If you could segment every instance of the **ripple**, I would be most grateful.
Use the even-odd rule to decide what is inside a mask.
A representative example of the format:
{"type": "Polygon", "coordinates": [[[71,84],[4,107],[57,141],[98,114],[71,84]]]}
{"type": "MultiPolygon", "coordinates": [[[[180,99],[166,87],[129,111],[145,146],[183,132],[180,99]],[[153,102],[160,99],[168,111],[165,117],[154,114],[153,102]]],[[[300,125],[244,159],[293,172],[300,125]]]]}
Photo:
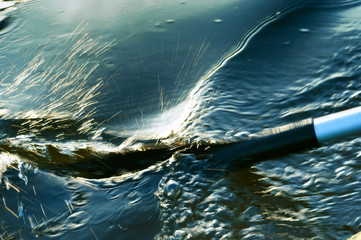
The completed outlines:
{"type": "MultiPolygon", "coordinates": [[[[297,158],[302,165],[292,165],[295,167],[274,167],[269,170],[269,164],[263,163],[257,166],[257,173],[266,177],[262,180],[269,184],[268,194],[272,193],[275,196],[283,196],[292,199],[297,202],[302,202],[302,215],[295,215],[296,219],[302,219],[302,223],[310,226],[313,224],[326,224],[333,229],[339,229],[339,226],[347,226],[355,230],[359,228],[359,224],[357,221],[357,215],[354,214],[354,210],[358,205],[357,192],[360,187],[360,177],[356,169],[344,165],[343,161],[345,155],[352,154],[352,148],[346,151],[345,146],[359,145],[358,140],[357,142],[338,144],[332,149],[315,150],[316,153],[325,151],[331,153],[328,155],[318,155],[317,159],[308,157],[310,153],[293,156],[293,163],[297,158]],[[335,150],[343,147],[343,151],[335,150]],[[310,160],[305,162],[303,158],[307,158],[310,160]],[[328,216],[324,219],[322,216],[328,216]]],[[[344,233],[336,230],[324,233],[324,238],[335,236],[341,239],[344,233]]],[[[286,158],[284,161],[289,162],[286,158]]]]}
{"type": "Polygon", "coordinates": [[[59,237],[65,233],[63,232],[70,231],[78,230],[80,229],[89,221],[90,217],[87,213],[80,211],[69,215],[66,213],[60,216],[49,219],[48,219],[44,222],[37,225],[33,229],[35,236],[40,237],[45,237],[43,236],[52,237],[59,237]]]}
{"type": "Polygon", "coordinates": [[[327,0],[325,1],[311,1],[310,6],[314,7],[325,8],[336,8],[352,6],[357,6],[361,4],[361,1],[359,0],[327,0]]]}

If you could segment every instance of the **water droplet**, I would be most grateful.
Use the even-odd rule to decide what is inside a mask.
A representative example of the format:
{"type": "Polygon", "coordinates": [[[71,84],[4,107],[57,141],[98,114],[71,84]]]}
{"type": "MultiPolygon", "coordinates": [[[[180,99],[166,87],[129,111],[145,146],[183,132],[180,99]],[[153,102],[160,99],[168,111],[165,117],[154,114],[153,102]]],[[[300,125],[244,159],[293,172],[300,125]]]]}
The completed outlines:
{"type": "Polygon", "coordinates": [[[182,230],[176,230],[174,234],[174,239],[184,239],[184,238],[186,234],[186,232],[182,230]]]}
{"type": "Polygon", "coordinates": [[[28,216],[28,220],[32,229],[36,226],[34,223],[33,219],[31,218],[33,217],[28,216]]]}
{"type": "Polygon", "coordinates": [[[19,202],[18,209],[18,215],[20,218],[24,216],[23,211],[24,207],[22,203],[23,202],[19,202]]]}
{"type": "Polygon", "coordinates": [[[290,45],[292,43],[289,41],[284,41],[283,44],[286,45],[290,45]]]}
{"type": "Polygon", "coordinates": [[[21,180],[25,181],[24,182],[26,186],[28,182],[28,180],[27,176],[22,172],[27,169],[27,165],[24,165],[21,163],[20,162],[18,166],[19,170],[18,176],[21,180]]]}
{"type": "Polygon", "coordinates": [[[310,29],[306,28],[300,28],[299,31],[303,33],[307,33],[310,32],[310,29]]]}
{"type": "Polygon", "coordinates": [[[7,191],[8,190],[10,189],[10,183],[8,179],[6,177],[4,181],[7,191]]]}

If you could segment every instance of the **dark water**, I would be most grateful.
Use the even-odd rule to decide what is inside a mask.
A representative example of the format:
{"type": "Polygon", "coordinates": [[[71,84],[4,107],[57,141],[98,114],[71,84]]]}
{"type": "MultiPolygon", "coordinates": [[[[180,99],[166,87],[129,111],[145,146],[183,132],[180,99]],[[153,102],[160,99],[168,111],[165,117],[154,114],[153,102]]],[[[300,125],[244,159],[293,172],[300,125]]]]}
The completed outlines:
{"type": "Polygon", "coordinates": [[[360,139],[347,139],[318,148],[243,167],[241,163],[236,166],[217,156],[175,152],[183,146],[212,144],[242,139],[259,130],[358,106],[360,101],[361,51],[361,2],[356,0],[292,1],[273,0],[199,1],[131,0],[107,1],[34,0],[16,5],[17,9],[0,11],[0,16],[6,16],[0,26],[0,103],[1,107],[0,194],[1,239],[282,239],[346,239],[361,230],[361,188],[360,139]]]}

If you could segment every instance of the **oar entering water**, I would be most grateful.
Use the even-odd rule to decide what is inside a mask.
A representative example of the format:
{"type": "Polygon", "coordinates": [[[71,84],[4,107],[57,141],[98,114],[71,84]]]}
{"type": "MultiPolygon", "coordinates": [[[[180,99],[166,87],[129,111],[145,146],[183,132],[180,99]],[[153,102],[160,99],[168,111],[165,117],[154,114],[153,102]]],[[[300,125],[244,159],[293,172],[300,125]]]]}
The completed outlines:
{"type": "Polygon", "coordinates": [[[126,149],[121,151],[109,152],[97,152],[90,148],[74,150],[74,154],[69,157],[61,152],[56,146],[48,145],[46,149],[47,153],[46,157],[36,154],[30,154],[21,147],[16,147],[10,144],[3,144],[2,149],[16,154],[37,163],[45,168],[49,168],[55,171],[60,171],[65,170],[68,175],[80,176],[90,178],[109,177],[121,172],[136,171],[146,168],[157,162],[161,162],[169,158],[176,153],[186,154],[190,153],[199,156],[211,156],[215,165],[217,165],[219,161],[223,163],[229,162],[232,168],[236,166],[245,167],[259,161],[280,156],[285,154],[304,150],[308,148],[317,147],[331,140],[354,135],[361,134],[361,107],[357,107],[352,109],[312,119],[312,118],[292,123],[287,125],[266,130],[253,135],[248,139],[235,142],[212,144],[193,144],[190,146],[170,146],[159,141],[142,144],[142,150],[136,149],[126,149]],[[97,172],[92,170],[97,168],[97,172]]]}

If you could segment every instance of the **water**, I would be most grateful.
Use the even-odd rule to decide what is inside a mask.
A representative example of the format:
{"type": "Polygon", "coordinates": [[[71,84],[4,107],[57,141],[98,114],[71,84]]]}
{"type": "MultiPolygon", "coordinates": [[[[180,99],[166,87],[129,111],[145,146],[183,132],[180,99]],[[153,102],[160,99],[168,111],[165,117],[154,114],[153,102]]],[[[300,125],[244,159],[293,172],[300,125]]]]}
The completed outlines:
{"type": "Polygon", "coordinates": [[[175,151],[189,145],[206,145],[242,139],[262,129],[359,106],[360,67],[361,1],[291,1],[242,0],[234,1],[110,1],[33,0],[17,4],[15,9],[6,9],[0,15],[7,17],[0,24],[0,104],[1,108],[0,193],[1,239],[246,239],[346,239],[361,230],[359,191],[361,187],[359,139],[345,139],[325,146],[247,166],[235,165],[208,154],[175,151]]]}

